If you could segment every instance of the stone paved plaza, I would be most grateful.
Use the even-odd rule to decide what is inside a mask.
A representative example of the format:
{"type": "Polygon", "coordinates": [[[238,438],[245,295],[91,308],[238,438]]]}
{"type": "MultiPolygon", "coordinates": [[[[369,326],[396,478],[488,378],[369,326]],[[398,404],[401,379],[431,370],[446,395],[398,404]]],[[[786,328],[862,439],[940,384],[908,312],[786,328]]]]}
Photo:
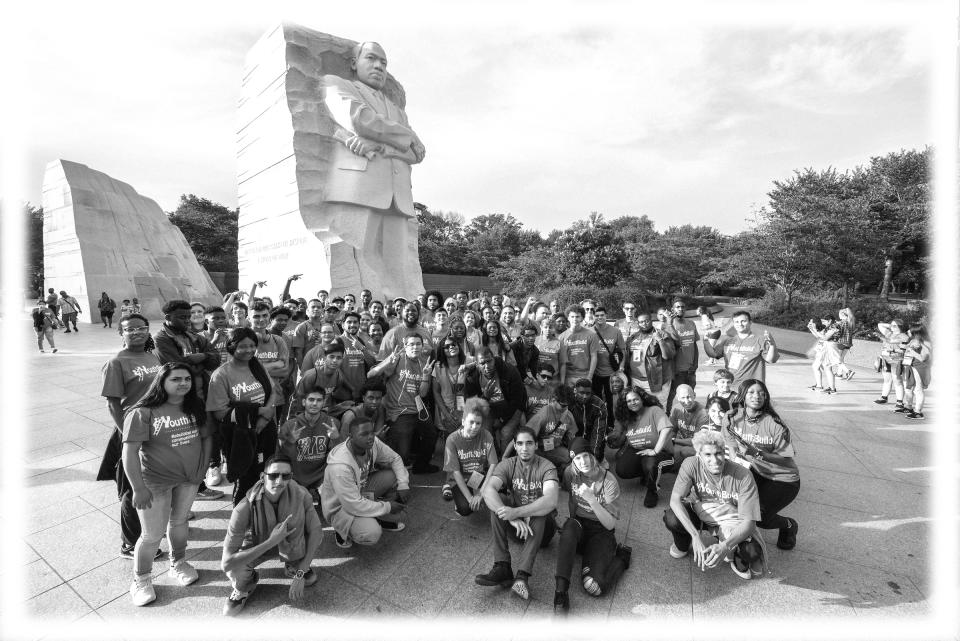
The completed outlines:
{"type": "MultiPolygon", "coordinates": [[[[595,600],[573,583],[571,618],[588,616],[639,623],[660,620],[684,625],[715,616],[786,617],[801,620],[825,616],[864,622],[878,616],[911,617],[929,614],[929,499],[931,480],[928,452],[936,409],[935,391],[926,422],[912,422],[873,402],[879,390],[879,375],[862,368],[831,397],[810,392],[810,363],[800,355],[783,355],[767,376],[774,404],[794,433],[802,484],[798,499],[783,511],[800,522],[797,549],[786,553],[775,547],[777,531],[763,531],[771,553],[771,575],[743,582],[726,566],[702,574],[688,557],[677,561],[666,553],[671,539],[660,520],[675,476],[664,475],[659,506],[645,509],[636,481],[622,481],[626,509],[616,536],[633,547],[633,563],[613,593],[595,600]]],[[[59,354],[27,352],[27,388],[42,391],[28,398],[28,451],[22,457],[26,476],[27,534],[16,559],[27,567],[23,596],[28,614],[44,619],[165,622],[181,616],[198,616],[217,624],[230,585],[219,569],[221,546],[230,510],[229,500],[195,502],[196,520],[190,522],[188,557],[201,574],[197,584],[183,589],[166,576],[167,561],[155,563],[157,601],[144,608],[132,607],[128,593],[133,563],[119,557],[118,510],[114,483],[93,481],[112,425],[99,390],[101,364],[120,348],[116,331],[84,323],[79,334],[56,333],[59,354]]],[[[261,583],[241,616],[248,624],[252,620],[413,617],[442,623],[446,617],[489,616],[523,619],[551,616],[557,540],[539,554],[531,582],[532,600],[520,601],[509,590],[476,586],[472,578],[492,565],[492,545],[486,513],[462,519],[440,495],[441,474],[414,477],[406,531],[385,534],[374,548],[338,549],[328,526],[314,565],[321,577],[298,604],[289,604],[281,566],[276,560],[261,567],[261,583]]],[[[700,401],[712,387],[712,368],[701,363],[697,390],[700,401]]],[[[784,332],[780,343],[813,341],[784,332]]],[[[131,629],[110,626],[119,639],[137,636],[118,632],[131,629]]],[[[565,494],[559,503],[565,517],[565,494]]]]}

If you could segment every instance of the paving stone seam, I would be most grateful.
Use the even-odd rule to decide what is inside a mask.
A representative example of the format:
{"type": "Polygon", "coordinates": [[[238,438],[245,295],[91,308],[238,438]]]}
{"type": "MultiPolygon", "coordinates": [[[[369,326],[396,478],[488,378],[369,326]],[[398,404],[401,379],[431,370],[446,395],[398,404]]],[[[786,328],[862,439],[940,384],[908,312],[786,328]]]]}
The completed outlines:
{"type": "Polygon", "coordinates": [[[819,470],[817,471],[826,472],[876,481],[892,482],[899,483],[920,489],[925,489],[929,488],[929,484],[916,483],[906,480],[881,476],[873,476],[828,468],[819,467],[812,465],[808,462],[801,459],[802,469],[819,470]]]}

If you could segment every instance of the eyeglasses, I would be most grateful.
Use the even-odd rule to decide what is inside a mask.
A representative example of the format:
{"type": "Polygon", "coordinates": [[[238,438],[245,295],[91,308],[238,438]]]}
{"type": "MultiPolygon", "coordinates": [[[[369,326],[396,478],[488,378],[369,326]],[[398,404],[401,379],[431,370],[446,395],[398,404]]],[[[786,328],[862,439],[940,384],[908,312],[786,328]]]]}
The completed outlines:
{"type": "Polygon", "coordinates": [[[137,327],[127,327],[122,330],[126,333],[138,333],[149,332],[149,327],[143,326],[137,327]]]}
{"type": "Polygon", "coordinates": [[[265,475],[270,481],[275,481],[279,479],[285,480],[289,480],[293,477],[292,473],[265,473],[265,475]]]}

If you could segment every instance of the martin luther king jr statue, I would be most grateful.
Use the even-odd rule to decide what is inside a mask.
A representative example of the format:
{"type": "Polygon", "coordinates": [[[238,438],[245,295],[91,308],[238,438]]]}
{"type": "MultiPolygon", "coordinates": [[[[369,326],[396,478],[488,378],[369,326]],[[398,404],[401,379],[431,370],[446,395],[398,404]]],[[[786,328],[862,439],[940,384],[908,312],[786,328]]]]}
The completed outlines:
{"type": "Polygon", "coordinates": [[[334,288],[356,291],[366,287],[392,296],[417,294],[407,290],[412,276],[422,283],[418,255],[417,221],[412,199],[411,166],[424,160],[425,147],[409,124],[405,111],[382,92],[386,79],[387,56],[377,42],[364,42],[354,46],[351,65],[355,80],[327,74],[321,78],[324,103],[336,124],[334,138],[342,144],[334,145],[324,204],[315,215],[306,216],[307,225],[321,240],[331,243],[331,277],[334,288]]]}
{"type": "Polygon", "coordinates": [[[319,289],[342,293],[371,289],[377,298],[415,295],[424,289],[418,254],[417,219],[411,191],[411,166],[422,161],[426,150],[404,114],[406,98],[403,88],[388,71],[385,49],[375,42],[357,42],[285,22],[266,32],[247,54],[238,112],[237,151],[239,222],[239,265],[241,290],[254,281],[266,281],[278,291],[290,274],[303,273],[289,293],[308,298],[319,289]]]}

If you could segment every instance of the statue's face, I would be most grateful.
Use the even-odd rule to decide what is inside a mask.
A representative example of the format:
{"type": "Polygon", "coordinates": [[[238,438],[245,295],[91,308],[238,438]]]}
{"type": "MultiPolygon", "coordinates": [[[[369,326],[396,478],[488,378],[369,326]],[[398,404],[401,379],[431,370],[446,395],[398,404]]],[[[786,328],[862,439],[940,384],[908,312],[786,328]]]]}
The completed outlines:
{"type": "Polygon", "coordinates": [[[364,43],[359,55],[352,65],[359,81],[375,89],[381,89],[386,81],[386,71],[387,61],[385,53],[377,43],[364,43]]]}

